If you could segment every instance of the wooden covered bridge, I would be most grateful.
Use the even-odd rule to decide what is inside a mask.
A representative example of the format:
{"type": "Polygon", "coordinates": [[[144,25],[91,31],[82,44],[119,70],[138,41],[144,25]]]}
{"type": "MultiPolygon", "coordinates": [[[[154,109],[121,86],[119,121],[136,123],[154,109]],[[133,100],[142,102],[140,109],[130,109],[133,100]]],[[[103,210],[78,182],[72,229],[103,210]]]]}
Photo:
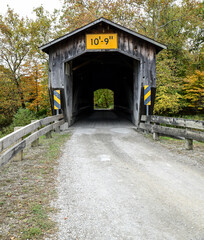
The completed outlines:
{"type": "Polygon", "coordinates": [[[111,89],[114,93],[114,111],[121,112],[137,126],[141,115],[145,113],[145,108],[143,98],[143,85],[149,85],[152,90],[152,103],[150,109],[150,115],[153,110],[156,85],[156,54],[166,47],[160,43],[106,19],[101,18],[83,27],[65,35],[40,47],[41,50],[49,54],[49,86],[52,105],[53,110],[53,90],[60,90],[61,94],[62,107],[62,111],[69,126],[73,124],[82,112],[89,112],[93,110],[93,94],[95,90],[103,88],[111,89]]]}
{"type": "Polygon", "coordinates": [[[38,146],[39,137],[46,134],[49,139],[52,131],[59,131],[59,127],[67,122],[69,127],[79,118],[82,113],[91,113],[94,109],[94,91],[103,88],[111,89],[114,93],[114,110],[117,116],[124,116],[140,129],[153,133],[153,139],[158,140],[160,134],[175,137],[186,140],[186,149],[193,149],[193,140],[204,141],[204,121],[195,121],[191,120],[157,116],[152,115],[156,90],[156,53],[167,47],[153,40],[103,18],[101,18],[89,24],[49,43],[39,48],[49,54],[49,85],[52,107],[54,113],[53,91],[60,90],[61,96],[62,109],[60,114],[35,121],[27,125],[0,139],[0,167],[8,162],[15,156],[22,159],[22,153],[23,149],[31,144],[34,146],[38,146]],[[145,116],[144,93],[144,85],[151,86],[151,94],[150,117],[145,116]]]}

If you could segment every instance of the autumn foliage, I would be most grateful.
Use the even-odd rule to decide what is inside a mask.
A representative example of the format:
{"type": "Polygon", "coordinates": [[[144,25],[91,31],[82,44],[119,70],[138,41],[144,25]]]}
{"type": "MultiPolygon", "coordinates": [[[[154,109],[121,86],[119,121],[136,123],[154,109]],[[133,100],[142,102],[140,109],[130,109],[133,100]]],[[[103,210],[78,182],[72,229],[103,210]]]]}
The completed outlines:
{"type": "MultiPolygon", "coordinates": [[[[65,0],[62,9],[56,10],[52,13],[47,12],[42,6],[33,10],[36,15],[36,19],[22,18],[9,7],[5,16],[0,15],[0,126],[8,124],[12,121],[12,118],[19,108],[27,108],[40,115],[41,113],[50,114],[50,107],[48,87],[48,60],[46,55],[37,48],[43,44],[64,34],[95,20],[100,17],[104,17],[165,44],[168,49],[163,51],[157,56],[157,84],[155,108],[155,114],[161,114],[165,115],[183,113],[203,113],[204,109],[204,60],[203,41],[204,5],[201,1],[195,0],[183,0],[178,2],[173,0],[116,0],[105,0],[101,1],[95,0],[65,0]]],[[[112,93],[105,92],[105,89],[101,96],[97,99],[103,102],[99,104],[104,105],[105,98],[101,97],[105,94],[110,98],[112,93]]]]}
{"type": "Polygon", "coordinates": [[[202,71],[196,70],[193,75],[187,76],[184,80],[184,88],[183,86],[185,93],[184,97],[187,101],[186,100],[187,107],[188,107],[194,110],[199,111],[204,111],[204,71],[202,71]]]}

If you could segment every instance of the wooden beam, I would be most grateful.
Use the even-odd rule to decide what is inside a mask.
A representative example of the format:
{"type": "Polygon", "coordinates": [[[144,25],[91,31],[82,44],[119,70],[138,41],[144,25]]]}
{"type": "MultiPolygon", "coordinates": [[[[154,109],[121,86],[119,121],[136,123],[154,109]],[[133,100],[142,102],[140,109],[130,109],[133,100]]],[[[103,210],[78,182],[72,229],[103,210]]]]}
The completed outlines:
{"type": "MultiPolygon", "coordinates": [[[[191,120],[180,118],[175,118],[167,117],[152,115],[153,116],[148,116],[150,117],[150,121],[153,123],[165,124],[170,125],[183,127],[187,128],[191,128],[195,129],[204,130],[204,121],[195,120],[191,120]]],[[[146,115],[142,115],[141,120],[142,121],[146,121],[147,117],[146,115]]]]}
{"type": "Polygon", "coordinates": [[[55,129],[61,125],[65,123],[64,119],[62,120],[47,126],[43,128],[36,132],[35,132],[26,138],[22,141],[18,143],[11,148],[4,152],[0,157],[0,167],[4,165],[10,161],[15,155],[24,149],[24,148],[37,139],[41,136],[45,135],[48,132],[55,129]]]}
{"type": "Polygon", "coordinates": [[[193,150],[193,140],[191,139],[185,139],[185,146],[186,150],[193,150]]]}
{"type": "Polygon", "coordinates": [[[91,62],[93,61],[91,60],[87,60],[89,61],[84,62],[81,64],[80,64],[72,69],[74,71],[82,67],[87,65],[91,62]]]}
{"type": "Polygon", "coordinates": [[[165,135],[178,137],[182,137],[186,139],[191,139],[199,141],[204,141],[204,132],[198,131],[189,130],[185,129],[181,129],[169,127],[161,126],[157,125],[153,125],[144,123],[140,123],[139,127],[142,129],[147,130],[153,133],[156,132],[156,133],[160,133],[165,135]]]}
{"type": "MultiPolygon", "coordinates": [[[[14,157],[13,160],[16,161],[22,161],[23,159],[23,151],[18,152],[14,157]]],[[[16,131],[20,129],[22,127],[14,127],[14,131],[16,131]]],[[[22,138],[17,141],[20,142],[23,140],[23,139],[22,138]]]]}
{"type": "Polygon", "coordinates": [[[36,129],[48,124],[55,121],[63,118],[63,114],[58,114],[60,115],[57,115],[45,118],[45,119],[38,120],[35,122],[25,126],[18,130],[0,139],[0,152],[7,148],[8,147],[13,144],[18,140],[28,134],[36,130],[36,129]]]}

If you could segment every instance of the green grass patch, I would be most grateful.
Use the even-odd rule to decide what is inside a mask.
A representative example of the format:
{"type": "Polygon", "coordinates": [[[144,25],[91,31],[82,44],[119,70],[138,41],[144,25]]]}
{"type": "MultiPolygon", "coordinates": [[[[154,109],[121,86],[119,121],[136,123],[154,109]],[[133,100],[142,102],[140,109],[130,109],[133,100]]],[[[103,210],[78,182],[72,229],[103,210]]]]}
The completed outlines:
{"type": "Polygon", "coordinates": [[[204,114],[196,114],[194,115],[176,115],[171,117],[173,117],[186,119],[193,120],[197,120],[204,121],[204,114]]]}
{"type": "Polygon", "coordinates": [[[180,141],[180,140],[175,138],[164,136],[160,136],[161,141],[162,140],[175,141],[180,141]]]}

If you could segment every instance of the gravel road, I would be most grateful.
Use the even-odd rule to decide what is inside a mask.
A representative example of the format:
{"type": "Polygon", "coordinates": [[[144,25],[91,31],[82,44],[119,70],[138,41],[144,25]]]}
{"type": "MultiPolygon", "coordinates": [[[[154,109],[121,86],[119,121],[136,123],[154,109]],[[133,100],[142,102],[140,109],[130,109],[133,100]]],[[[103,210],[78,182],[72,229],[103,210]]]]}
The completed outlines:
{"type": "Polygon", "coordinates": [[[184,159],[153,141],[134,131],[133,127],[129,122],[123,121],[117,122],[117,116],[113,114],[103,122],[97,121],[97,117],[92,116],[93,121],[88,124],[82,121],[73,127],[71,139],[66,144],[61,158],[59,160],[58,190],[58,198],[54,204],[59,210],[55,218],[59,226],[59,231],[56,238],[60,240],[172,240],[204,240],[204,175],[201,168],[192,166],[186,162],[192,159],[184,159]]]}

